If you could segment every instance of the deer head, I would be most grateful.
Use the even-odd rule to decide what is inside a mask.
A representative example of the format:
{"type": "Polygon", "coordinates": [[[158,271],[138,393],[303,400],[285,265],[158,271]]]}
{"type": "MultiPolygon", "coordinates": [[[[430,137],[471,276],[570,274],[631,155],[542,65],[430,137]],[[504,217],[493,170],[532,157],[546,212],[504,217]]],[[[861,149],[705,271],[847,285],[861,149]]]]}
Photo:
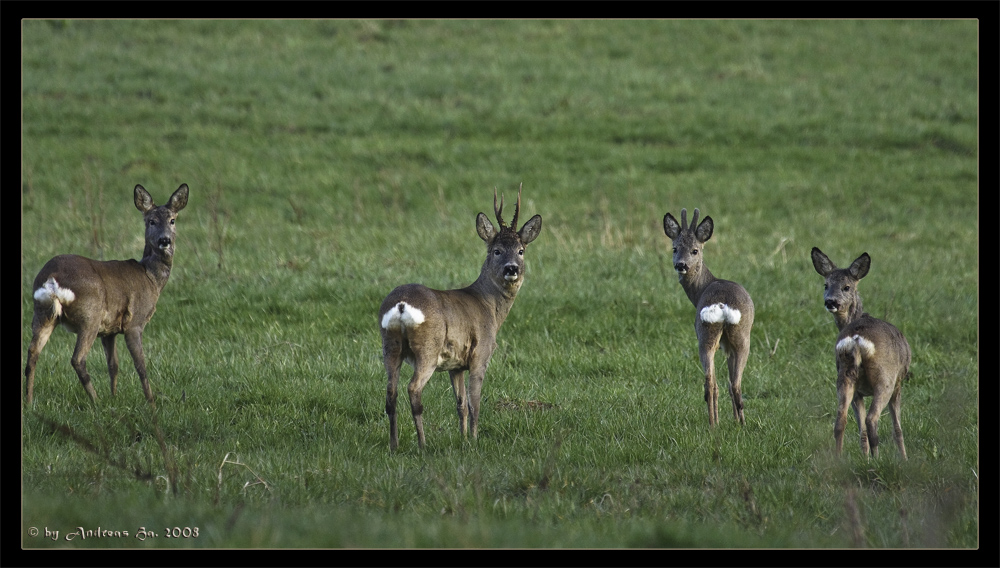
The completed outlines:
{"type": "Polygon", "coordinates": [[[830,259],[818,248],[814,247],[811,252],[811,257],[816,271],[825,278],[824,287],[824,302],[826,309],[832,313],[840,326],[854,320],[862,314],[862,302],[857,289],[858,282],[869,273],[871,259],[867,252],[859,256],[847,269],[838,269],[830,259]]]}
{"type": "Polygon", "coordinates": [[[675,269],[680,277],[690,274],[695,277],[703,266],[703,259],[702,252],[703,244],[711,238],[714,228],[714,222],[710,216],[706,216],[702,222],[698,224],[699,209],[695,208],[690,227],[686,221],[686,209],[681,210],[681,224],[677,223],[676,219],[668,212],[664,218],[664,230],[666,235],[672,239],[673,261],[675,269]]]}
{"type": "Polygon", "coordinates": [[[488,254],[483,266],[482,274],[489,275],[494,282],[516,292],[520,286],[524,269],[524,247],[537,237],[541,229],[541,215],[534,215],[520,230],[516,230],[520,206],[520,187],[512,221],[510,225],[505,223],[502,216],[503,202],[502,195],[498,206],[496,188],[494,194],[494,211],[500,230],[496,229],[485,213],[478,213],[476,222],[478,235],[487,245],[488,254]]]}

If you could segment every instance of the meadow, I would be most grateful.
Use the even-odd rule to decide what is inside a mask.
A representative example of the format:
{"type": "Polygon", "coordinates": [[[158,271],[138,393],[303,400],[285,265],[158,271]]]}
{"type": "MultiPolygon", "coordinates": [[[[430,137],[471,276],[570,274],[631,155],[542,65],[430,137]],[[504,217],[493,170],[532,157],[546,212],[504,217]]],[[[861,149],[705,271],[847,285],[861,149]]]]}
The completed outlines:
{"type": "Polygon", "coordinates": [[[978,27],[976,21],[141,21],[26,21],[22,22],[21,289],[21,547],[167,548],[304,547],[413,548],[975,548],[979,547],[978,230],[978,27]],[[478,440],[460,437],[448,375],[435,375],[423,393],[427,448],[419,451],[405,396],[400,401],[400,448],[390,454],[377,309],[397,285],[416,282],[444,290],[473,282],[486,252],[475,231],[475,215],[491,211],[494,186],[510,200],[523,182],[522,217],[543,216],[542,234],[526,249],[527,278],[503,328],[484,385],[478,440]],[[141,183],[160,205],[182,182],[190,185],[190,202],[180,216],[174,269],[143,337],[156,410],[147,404],[121,337],[119,393],[111,397],[103,351],[96,345],[87,360],[100,400],[92,406],[69,363],[76,336],[58,329],[41,355],[32,406],[24,403],[24,362],[31,335],[32,279],[47,259],[63,252],[110,260],[142,255],[142,224],[131,189],[141,183]],[[836,327],[822,300],[823,282],[808,257],[816,245],[841,267],[868,251],[873,267],[859,288],[867,311],[900,327],[913,349],[912,377],[903,385],[902,423],[910,460],[900,460],[884,415],[879,458],[864,459],[851,418],[842,456],[833,455],[836,327]],[[734,423],[723,378],[719,427],[709,430],[691,306],[672,268],[662,216],[697,207],[716,222],[704,259],[716,276],[741,282],[755,300],[756,318],[743,388],[747,424],[734,423]],[[117,532],[71,538],[77,527],[117,532]]]}

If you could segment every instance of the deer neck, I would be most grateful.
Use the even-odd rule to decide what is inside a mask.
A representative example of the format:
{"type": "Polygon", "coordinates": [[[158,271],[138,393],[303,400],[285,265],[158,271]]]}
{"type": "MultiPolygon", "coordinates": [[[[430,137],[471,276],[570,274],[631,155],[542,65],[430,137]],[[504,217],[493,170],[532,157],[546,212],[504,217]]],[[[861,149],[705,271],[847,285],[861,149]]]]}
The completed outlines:
{"type": "Polygon", "coordinates": [[[483,270],[475,282],[466,289],[479,298],[489,312],[493,314],[498,328],[506,318],[511,308],[522,281],[520,278],[512,287],[503,280],[497,281],[497,279],[488,275],[486,270],[483,270]]]}
{"type": "Polygon", "coordinates": [[[679,275],[679,280],[690,301],[697,306],[702,295],[709,285],[717,280],[707,267],[703,264],[696,270],[689,270],[687,273],[679,275]]]}
{"type": "Polygon", "coordinates": [[[856,296],[854,301],[848,310],[835,312],[834,314],[835,322],[838,328],[838,331],[842,331],[846,327],[860,318],[865,315],[862,308],[862,302],[860,296],[856,296]]]}
{"type": "Polygon", "coordinates": [[[147,244],[145,248],[143,257],[140,263],[144,268],[148,277],[154,284],[158,290],[162,290],[168,279],[171,271],[172,263],[172,255],[165,254],[161,249],[147,244]]]}

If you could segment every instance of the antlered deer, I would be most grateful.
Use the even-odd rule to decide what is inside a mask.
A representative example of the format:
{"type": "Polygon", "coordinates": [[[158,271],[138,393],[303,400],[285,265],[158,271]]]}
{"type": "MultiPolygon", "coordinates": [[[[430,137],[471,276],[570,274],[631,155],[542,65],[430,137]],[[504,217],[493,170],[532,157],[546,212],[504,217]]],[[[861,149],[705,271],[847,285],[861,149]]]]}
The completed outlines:
{"type": "Polygon", "coordinates": [[[824,305],[833,315],[839,332],[835,346],[838,404],[834,427],[837,454],[841,453],[846,425],[848,404],[852,407],[859,430],[861,451],[867,457],[870,453],[877,457],[879,440],[877,430],[880,414],[887,404],[893,424],[895,441],[903,458],[907,459],[900,419],[902,381],[907,376],[911,360],[911,350],[903,334],[893,325],[864,313],[857,287],[859,282],[869,271],[871,259],[867,253],[862,253],[847,269],[838,269],[820,249],[814,247],[811,252],[814,269],[825,278],[824,305]],[[866,415],[864,396],[872,396],[872,401],[866,415]]]}
{"type": "Polygon", "coordinates": [[[145,247],[142,260],[100,261],[74,255],[55,256],[45,264],[34,280],[34,312],[32,324],[32,336],[25,370],[27,403],[32,403],[35,369],[39,355],[58,323],[78,336],[71,363],[88,395],[96,403],[97,395],[86,368],[86,358],[96,338],[100,335],[106,355],[112,394],[116,394],[118,366],[115,339],[118,334],[123,334],[141,383],[145,397],[152,403],[154,398],[147,379],[141,332],[152,317],[160,294],[169,277],[175,248],[175,219],[188,202],[188,185],[182,184],[172,195],[166,205],[156,206],[148,192],[140,185],[134,187],[134,204],[143,215],[145,228],[145,247]]]}
{"type": "Polygon", "coordinates": [[[503,200],[498,207],[494,193],[494,212],[500,228],[496,229],[484,213],[479,213],[476,220],[477,233],[487,246],[487,255],[478,278],[473,284],[461,289],[440,291],[417,284],[403,285],[392,291],[381,304],[378,315],[382,339],[384,364],[388,377],[385,409],[390,421],[390,450],[398,448],[398,432],[396,411],[397,386],[403,360],[415,369],[408,386],[410,406],[420,449],[425,445],[421,398],[422,389],[435,371],[448,371],[457,405],[460,430],[465,437],[471,424],[472,437],[476,439],[482,386],[487,366],[496,347],[496,334],[507,316],[523,281],[525,247],[539,235],[542,218],[535,214],[520,230],[516,229],[520,205],[520,188],[511,225],[506,225],[501,216],[503,200]],[[469,374],[468,393],[465,384],[466,370],[469,374]]]}
{"type": "Polygon", "coordinates": [[[699,209],[695,208],[690,227],[686,222],[686,209],[681,210],[681,224],[668,212],[663,219],[665,233],[672,241],[674,266],[684,291],[696,308],[695,327],[698,340],[699,353],[705,376],[705,397],[708,407],[710,427],[718,424],[718,387],[715,374],[714,356],[720,344],[726,353],[729,373],[729,389],[735,419],[744,424],[744,407],[741,394],[742,375],[749,355],[751,329],[754,321],[754,305],[748,292],[736,282],[716,278],[704,263],[702,252],[704,244],[713,235],[714,222],[708,215],[698,224],[699,209]]]}

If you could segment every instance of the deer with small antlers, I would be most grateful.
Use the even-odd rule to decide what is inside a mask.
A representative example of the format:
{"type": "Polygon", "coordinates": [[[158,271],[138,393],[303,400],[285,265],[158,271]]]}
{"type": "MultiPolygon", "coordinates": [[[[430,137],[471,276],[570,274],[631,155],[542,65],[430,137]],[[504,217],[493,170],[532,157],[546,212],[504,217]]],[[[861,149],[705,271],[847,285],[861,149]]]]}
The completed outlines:
{"type": "Polygon", "coordinates": [[[145,246],[142,260],[100,261],[74,255],[55,256],[45,264],[34,280],[34,308],[31,339],[25,371],[27,403],[32,404],[35,370],[39,355],[58,323],[78,336],[71,363],[83,387],[93,402],[97,402],[97,395],[86,367],[86,358],[96,338],[100,336],[106,354],[112,394],[117,394],[118,363],[115,340],[117,335],[123,334],[147,400],[153,404],[154,399],[147,377],[142,340],[143,330],[154,314],[158,298],[170,275],[176,240],[175,223],[178,212],[187,205],[189,188],[183,183],[172,195],[166,205],[156,206],[148,192],[140,185],[134,187],[134,204],[143,215],[145,230],[145,246]]]}
{"type": "Polygon", "coordinates": [[[421,398],[422,389],[435,371],[447,371],[450,375],[462,435],[467,437],[470,427],[473,439],[477,437],[481,392],[487,366],[496,347],[496,334],[507,316],[523,282],[525,246],[536,239],[541,229],[541,215],[535,215],[517,231],[520,197],[520,187],[512,222],[508,226],[502,219],[503,198],[498,206],[494,192],[494,209],[499,228],[495,228],[484,212],[476,217],[477,233],[487,246],[487,255],[477,280],[465,288],[441,291],[418,284],[407,284],[394,289],[381,304],[378,315],[383,346],[383,358],[388,381],[385,409],[390,421],[390,450],[398,448],[398,432],[396,412],[397,388],[402,363],[407,361],[415,370],[408,386],[409,400],[420,449],[425,446],[421,398]],[[466,370],[469,374],[468,390],[465,383],[466,370]]]}
{"type": "Polygon", "coordinates": [[[699,211],[696,207],[689,227],[686,221],[686,209],[682,209],[680,223],[668,212],[663,219],[665,234],[672,240],[673,262],[681,285],[690,300],[696,306],[695,325],[701,363],[705,377],[705,399],[707,403],[710,427],[719,423],[718,396],[714,358],[720,344],[726,353],[729,375],[729,387],[734,417],[741,425],[745,423],[741,386],[742,375],[748,359],[750,344],[750,334],[754,319],[754,304],[748,292],[738,283],[716,278],[704,263],[703,247],[713,234],[714,222],[708,215],[698,224],[699,211]]]}
{"type": "Polygon", "coordinates": [[[846,269],[838,269],[820,249],[813,247],[811,257],[815,269],[824,279],[824,303],[827,310],[832,313],[839,332],[835,346],[838,406],[834,424],[834,434],[837,454],[841,453],[846,426],[848,405],[852,408],[859,429],[860,445],[863,454],[877,457],[879,441],[877,430],[879,418],[884,408],[888,405],[893,425],[895,440],[903,460],[907,459],[900,419],[902,381],[907,377],[911,360],[911,349],[903,335],[894,325],[864,313],[856,285],[869,272],[871,259],[865,252],[846,269]],[[866,395],[873,398],[866,414],[864,403],[866,395]]]}

